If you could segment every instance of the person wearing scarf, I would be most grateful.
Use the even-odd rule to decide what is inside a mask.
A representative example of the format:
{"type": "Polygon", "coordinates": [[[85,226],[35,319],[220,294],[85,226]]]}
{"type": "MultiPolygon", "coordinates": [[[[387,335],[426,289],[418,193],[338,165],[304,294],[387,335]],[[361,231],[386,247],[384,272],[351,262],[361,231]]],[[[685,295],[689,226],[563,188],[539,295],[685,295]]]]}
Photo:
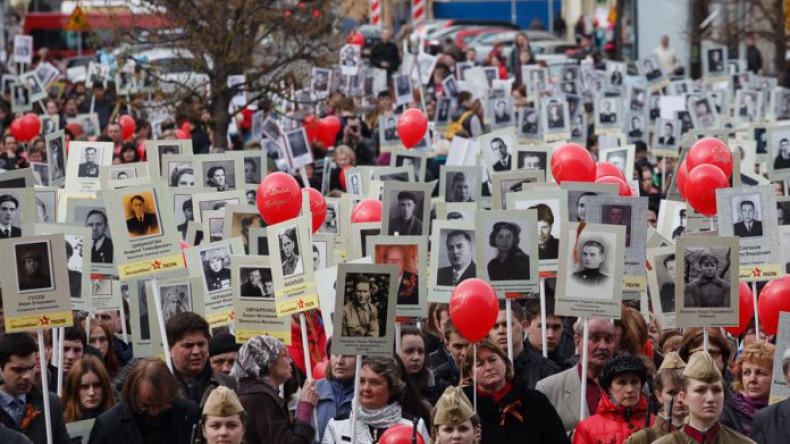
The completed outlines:
{"type": "MultiPolygon", "coordinates": [[[[595,414],[579,423],[573,434],[573,444],[586,444],[615,442],[620,444],[631,435],[645,426],[648,402],[646,397],[641,390],[647,379],[647,370],[640,357],[620,352],[606,363],[599,380],[604,393],[600,399],[595,414]]],[[[650,417],[648,424],[652,425],[654,418],[650,417]]]]}
{"type": "Polygon", "coordinates": [[[683,378],[683,385],[678,397],[688,406],[689,417],[682,429],[659,438],[653,444],[731,444],[754,443],[752,440],[719,423],[724,403],[724,393],[723,378],[713,358],[705,351],[698,351],[691,355],[687,365],[682,374],[683,378]]]}
{"type": "Polygon", "coordinates": [[[237,379],[239,387],[238,392],[242,406],[249,415],[249,427],[245,429],[244,440],[245,444],[310,444],[313,440],[316,431],[311,424],[313,411],[319,399],[313,381],[307,381],[303,387],[296,408],[296,418],[292,418],[287,408],[286,401],[279,395],[279,386],[289,380],[292,375],[292,363],[284,345],[276,338],[262,335],[250,338],[239,350],[231,375],[237,379]]]}
{"type": "Polygon", "coordinates": [[[746,436],[752,436],[753,422],[757,412],[768,405],[773,373],[773,362],[775,350],[775,346],[765,342],[756,342],[747,346],[740,355],[736,364],[734,380],[731,384],[733,393],[726,401],[721,423],[746,436]]]}
{"type": "Polygon", "coordinates": [[[464,391],[468,399],[477,399],[476,405],[482,428],[481,442],[487,444],[510,444],[516,439],[529,439],[530,442],[560,444],[569,442],[561,420],[555,409],[544,394],[536,390],[528,389],[522,378],[515,378],[512,364],[503,350],[487,337],[476,344],[477,351],[476,355],[470,351],[466,353],[461,375],[471,375],[477,383],[477,393],[469,380],[465,383],[464,391]]]}
{"type": "Polygon", "coordinates": [[[654,394],[658,402],[663,408],[663,413],[657,414],[653,426],[632,434],[624,444],[650,444],[659,438],[682,428],[688,413],[688,408],[679,398],[678,394],[682,386],[682,372],[686,365],[676,352],[670,352],[664,358],[663,362],[656,375],[654,394]]]}
{"type": "Polygon", "coordinates": [[[426,443],[430,442],[425,422],[421,419],[404,412],[399,401],[402,397],[405,385],[401,378],[400,368],[394,358],[381,356],[363,358],[359,380],[359,384],[357,416],[354,430],[352,430],[352,420],[351,415],[340,415],[329,421],[322,439],[322,444],[339,444],[351,442],[352,435],[356,435],[356,444],[375,444],[386,430],[397,424],[403,424],[416,427],[426,443]]]}

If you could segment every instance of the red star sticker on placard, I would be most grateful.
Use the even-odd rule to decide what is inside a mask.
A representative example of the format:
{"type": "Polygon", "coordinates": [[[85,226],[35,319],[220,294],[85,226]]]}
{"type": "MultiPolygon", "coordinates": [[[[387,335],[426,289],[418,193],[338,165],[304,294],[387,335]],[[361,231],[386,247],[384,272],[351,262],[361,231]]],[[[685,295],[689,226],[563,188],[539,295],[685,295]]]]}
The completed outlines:
{"type": "Polygon", "coordinates": [[[50,321],[50,318],[45,315],[43,315],[39,320],[42,326],[47,325],[49,325],[50,321]]]}
{"type": "Polygon", "coordinates": [[[762,276],[762,272],[759,268],[755,268],[752,273],[754,277],[760,277],[762,276]]]}
{"type": "Polygon", "coordinates": [[[305,305],[304,301],[300,300],[298,303],[299,308],[304,308],[305,305]]]}
{"type": "Polygon", "coordinates": [[[233,320],[235,316],[235,314],[232,310],[229,315],[229,320],[233,320]]]}
{"type": "Polygon", "coordinates": [[[152,264],[153,269],[157,270],[161,268],[161,263],[157,260],[155,260],[152,264]]]}

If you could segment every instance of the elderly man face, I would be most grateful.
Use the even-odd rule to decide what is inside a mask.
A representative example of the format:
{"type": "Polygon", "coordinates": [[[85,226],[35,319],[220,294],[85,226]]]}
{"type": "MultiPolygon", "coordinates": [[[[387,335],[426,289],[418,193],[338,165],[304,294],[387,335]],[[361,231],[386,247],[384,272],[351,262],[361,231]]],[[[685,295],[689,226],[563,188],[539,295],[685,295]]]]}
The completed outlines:
{"type": "Polygon", "coordinates": [[[449,261],[454,269],[459,270],[467,266],[471,261],[472,246],[470,242],[466,238],[466,237],[460,234],[457,234],[448,238],[446,244],[449,261]]]}
{"type": "Polygon", "coordinates": [[[402,273],[404,268],[405,262],[405,255],[402,249],[397,247],[391,247],[386,250],[384,257],[385,264],[393,265],[397,265],[400,273],[402,273]]]}
{"type": "Polygon", "coordinates": [[[585,269],[598,269],[604,260],[604,255],[600,248],[596,245],[585,245],[582,250],[582,264],[585,269]]]}

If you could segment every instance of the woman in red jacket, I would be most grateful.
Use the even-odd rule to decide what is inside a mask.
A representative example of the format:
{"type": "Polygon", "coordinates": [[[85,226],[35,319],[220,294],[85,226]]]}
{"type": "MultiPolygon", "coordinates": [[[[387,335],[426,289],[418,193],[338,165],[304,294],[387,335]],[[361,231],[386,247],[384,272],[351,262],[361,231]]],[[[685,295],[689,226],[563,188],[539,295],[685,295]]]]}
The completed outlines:
{"type": "MultiPolygon", "coordinates": [[[[596,414],[580,422],[574,432],[573,437],[573,444],[596,444],[621,443],[632,434],[644,427],[648,402],[646,396],[640,391],[646,380],[646,369],[641,359],[632,355],[622,353],[617,355],[607,362],[599,378],[600,384],[605,393],[600,399],[597,409],[596,414]]],[[[651,416],[649,424],[653,423],[655,417],[651,416]]]]}

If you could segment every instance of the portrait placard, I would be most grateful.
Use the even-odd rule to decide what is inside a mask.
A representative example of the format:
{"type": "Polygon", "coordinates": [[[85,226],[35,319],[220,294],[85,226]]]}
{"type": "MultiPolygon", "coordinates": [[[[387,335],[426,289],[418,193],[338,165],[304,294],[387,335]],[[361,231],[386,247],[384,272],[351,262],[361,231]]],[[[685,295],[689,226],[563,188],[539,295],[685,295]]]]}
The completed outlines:
{"type": "Polygon", "coordinates": [[[371,254],[376,264],[396,265],[398,272],[396,273],[397,293],[396,302],[397,306],[396,317],[420,318],[427,315],[427,278],[424,273],[428,269],[427,256],[427,237],[421,236],[381,236],[371,239],[371,254]]]}
{"type": "Polygon", "coordinates": [[[66,263],[66,241],[63,234],[27,236],[23,238],[0,239],[0,255],[9,261],[10,266],[0,267],[0,279],[3,289],[3,304],[6,333],[25,332],[58,327],[68,327],[74,323],[70,303],[70,291],[66,263]]]}
{"type": "Polygon", "coordinates": [[[115,264],[115,250],[113,242],[113,236],[107,215],[107,211],[103,200],[79,198],[69,198],[66,202],[66,215],[65,220],[67,224],[89,228],[93,246],[90,250],[90,273],[95,274],[114,275],[117,271],[115,264]]]}
{"type": "Polygon", "coordinates": [[[647,274],[648,280],[648,286],[654,312],[658,315],[664,328],[676,328],[676,305],[675,301],[676,293],[676,249],[673,244],[672,246],[653,248],[648,248],[646,255],[649,266],[649,270],[647,274]]]}
{"type": "MultiPolygon", "coordinates": [[[[413,172],[413,168],[406,166],[399,167],[383,167],[374,169],[371,173],[370,178],[371,182],[375,181],[388,182],[414,182],[413,172]]],[[[369,195],[373,192],[372,189],[365,189],[369,195]]]]}
{"type": "Polygon", "coordinates": [[[726,58],[727,50],[725,46],[721,45],[713,45],[707,43],[702,45],[702,60],[703,78],[706,83],[714,83],[719,81],[727,76],[726,65],[726,58]]]}
{"type": "Polygon", "coordinates": [[[334,313],[334,332],[332,348],[333,353],[352,355],[391,355],[394,345],[394,337],[397,293],[398,285],[398,270],[396,265],[353,264],[339,264],[338,268],[336,301],[334,313]]]}
{"type": "Polygon", "coordinates": [[[351,231],[350,236],[351,250],[348,257],[352,259],[358,259],[370,255],[371,251],[371,245],[370,241],[383,233],[381,223],[377,222],[368,222],[364,223],[355,223],[351,224],[351,231]]]}
{"type": "Polygon", "coordinates": [[[206,211],[222,209],[229,205],[239,205],[246,202],[245,194],[243,189],[233,190],[235,191],[216,192],[192,193],[192,199],[194,214],[194,222],[203,223],[203,215],[206,211]]]}
{"type": "Polygon", "coordinates": [[[587,209],[592,198],[596,196],[617,196],[619,192],[618,186],[614,184],[601,184],[582,182],[569,182],[565,181],[560,186],[562,189],[567,190],[568,202],[567,200],[568,216],[568,222],[582,222],[586,221],[587,209]]]}
{"type": "Polygon", "coordinates": [[[289,166],[294,169],[298,169],[310,164],[314,161],[313,156],[307,136],[304,128],[300,127],[297,129],[286,133],[285,135],[286,149],[289,166]]]}
{"type": "Polygon", "coordinates": [[[233,284],[233,303],[235,315],[233,321],[237,342],[243,342],[254,336],[263,335],[274,336],[285,344],[291,344],[291,316],[277,317],[276,312],[276,306],[274,296],[271,265],[268,257],[251,257],[233,255],[231,259],[231,277],[233,284]]]}
{"type": "Polygon", "coordinates": [[[210,156],[198,156],[201,160],[199,165],[193,164],[195,168],[200,167],[201,175],[199,180],[203,186],[221,192],[244,189],[244,169],[242,153],[226,153],[220,154],[213,154],[210,156]]]}
{"type": "Polygon", "coordinates": [[[204,237],[207,233],[207,239],[209,243],[217,242],[223,239],[225,219],[226,221],[225,207],[218,210],[210,210],[203,213],[203,222],[202,222],[204,237]]]}
{"type": "MultiPolygon", "coordinates": [[[[544,176],[551,175],[548,171],[549,160],[552,149],[551,144],[543,144],[539,145],[528,145],[530,146],[521,145],[517,146],[515,152],[516,161],[513,169],[520,170],[539,171],[543,172],[544,176]]],[[[544,179],[549,181],[549,178],[544,179]]]]}
{"type": "Polygon", "coordinates": [[[89,253],[92,249],[93,242],[90,229],[62,224],[46,223],[40,223],[33,226],[35,235],[63,234],[66,242],[66,263],[71,304],[72,310],[90,310],[90,280],[91,270],[89,253]]]}
{"type": "Polygon", "coordinates": [[[570,134],[571,116],[569,108],[569,104],[565,97],[556,97],[552,98],[543,99],[540,110],[541,116],[541,132],[545,140],[550,138],[555,141],[557,137],[567,136],[570,134]]]}
{"type": "MultiPolygon", "coordinates": [[[[768,126],[766,132],[766,139],[768,175],[771,180],[783,180],[790,177],[790,125],[785,125],[781,126],[777,125],[775,126],[768,126]]],[[[758,141],[758,161],[760,152],[760,145],[758,141]]]]}
{"type": "Polygon", "coordinates": [[[157,188],[152,185],[144,185],[103,192],[102,194],[112,232],[116,234],[115,240],[117,248],[115,258],[119,276],[124,279],[134,276],[160,273],[166,270],[185,266],[180,246],[180,235],[172,218],[173,212],[167,199],[162,199],[157,188]]]}
{"type": "Polygon", "coordinates": [[[59,130],[45,135],[45,143],[47,154],[47,161],[49,178],[49,186],[60,187],[66,182],[66,167],[65,136],[64,130],[59,130]]]}
{"type": "Polygon", "coordinates": [[[769,404],[773,404],[787,399],[790,394],[790,390],[784,377],[783,367],[783,363],[790,351],[790,312],[780,312],[779,316],[777,332],[775,342],[775,352],[772,365],[773,371],[771,381],[771,386],[769,400],[769,404]]]}
{"type": "MultiPolygon", "coordinates": [[[[202,283],[200,277],[190,276],[188,277],[175,277],[163,279],[157,278],[156,282],[159,292],[161,304],[160,311],[165,324],[175,315],[182,312],[193,312],[207,319],[202,283]]],[[[146,280],[144,284],[145,294],[150,315],[150,332],[151,342],[158,355],[164,353],[160,345],[164,342],[161,336],[153,289],[154,280],[146,280]]],[[[210,327],[215,326],[209,321],[210,327]]]]}
{"type": "Polygon", "coordinates": [[[717,327],[738,325],[739,295],[738,272],[739,260],[738,237],[732,237],[697,235],[683,235],[676,242],[677,269],[683,271],[676,276],[676,305],[677,327],[717,327]]]}
{"type": "Polygon", "coordinates": [[[241,238],[232,238],[213,243],[202,243],[198,246],[186,248],[184,252],[187,266],[192,272],[202,277],[201,281],[202,289],[205,295],[205,317],[211,326],[227,325],[232,321],[233,305],[233,294],[230,267],[230,255],[243,255],[243,249],[241,238]]]}
{"type": "Polygon", "coordinates": [[[430,184],[424,183],[411,183],[385,182],[383,190],[383,201],[382,232],[388,235],[393,235],[397,233],[401,236],[427,236],[430,216],[430,200],[432,188],[430,184]]]}
{"type": "MultiPolygon", "coordinates": [[[[135,357],[156,356],[163,353],[159,334],[156,335],[157,341],[152,341],[152,331],[159,331],[156,312],[152,292],[146,290],[146,283],[151,281],[151,276],[138,279],[121,280],[121,295],[128,295],[128,300],[130,311],[128,322],[131,328],[131,341],[133,345],[133,352],[135,357]]],[[[170,271],[157,276],[157,281],[161,282],[168,278],[175,277],[186,278],[189,274],[189,269],[183,268],[170,271]]]]}
{"type": "Polygon", "coordinates": [[[261,228],[267,225],[261,216],[256,206],[250,205],[229,205],[224,208],[225,214],[225,218],[223,226],[222,238],[227,239],[233,237],[241,237],[243,242],[245,254],[249,254],[250,248],[250,230],[254,228],[261,228]]]}
{"type": "Polygon", "coordinates": [[[30,233],[30,229],[29,224],[37,222],[37,209],[38,205],[35,199],[33,188],[0,188],[0,239],[17,238],[30,233]]]}
{"type": "Polygon", "coordinates": [[[448,303],[453,289],[458,284],[469,278],[477,277],[477,267],[474,261],[475,254],[476,236],[474,222],[470,221],[446,220],[435,220],[432,225],[431,245],[433,250],[430,256],[429,289],[429,302],[439,302],[448,303]]]}
{"type": "Polygon", "coordinates": [[[555,313],[559,316],[586,317],[592,316],[619,319],[621,314],[623,262],[624,258],[623,246],[625,241],[625,227],[599,224],[589,224],[569,223],[562,228],[560,263],[557,280],[555,313]]]}
{"type": "Polygon", "coordinates": [[[625,178],[633,178],[635,151],[635,145],[627,145],[613,148],[600,149],[599,158],[614,165],[623,172],[625,178]]]}
{"type": "Polygon", "coordinates": [[[600,95],[595,104],[595,130],[597,134],[601,134],[618,133],[622,131],[623,124],[622,119],[623,117],[622,104],[620,99],[616,97],[607,97],[604,95],[600,95]]]}
{"type": "Polygon", "coordinates": [[[479,202],[482,192],[482,169],[478,166],[452,166],[442,165],[440,168],[440,183],[439,196],[443,196],[446,202],[479,202]]]}
{"type": "Polygon", "coordinates": [[[413,167],[413,176],[417,182],[424,182],[428,159],[426,153],[412,150],[398,149],[392,151],[390,166],[393,167],[413,167]]]}
{"type": "Polygon", "coordinates": [[[13,59],[14,63],[28,65],[32,64],[34,43],[31,35],[18,34],[14,36],[13,49],[13,59]]]}
{"type": "Polygon", "coordinates": [[[314,271],[316,272],[335,265],[335,237],[329,234],[315,233],[312,236],[312,256],[314,271]]]}
{"type": "Polygon", "coordinates": [[[100,166],[111,166],[114,147],[112,142],[93,142],[73,141],[69,143],[69,153],[67,162],[66,179],[66,189],[70,191],[79,192],[94,192],[99,190],[100,184],[99,176],[100,166]]]}
{"type": "Polygon", "coordinates": [[[554,191],[543,190],[539,191],[525,191],[518,193],[509,193],[506,198],[508,210],[518,210],[533,209],[537,210],[537,219],[536,230],[538,249],[539,269],[542,277],[549,277],[557,270],[560,247],[559,236],[563,231],[568,212],[567,203],[567,190],[558,189],[554,191]]]}
{"type": "Polygon", "coordinates": [[[538,255],[537,235],[532,227],[537,226],[537,210],[493,210],[491,211],[478,211],[475,220],[476,233],[480,236],[476,244],[476,262],[481,265],[476,277],[487,280],[497,292],[499,297],[504,299],[507,293],[524,293],[536,295],[539,290],[538,255]]]}
{"type": "Polygon", "coordinates": [[[716,190],[718,233],[722,236],[735,236],[739,238],[739,278],[748,281],[762,281],[782,278],[784,274],[780,254],[780,248],[776,241],[779,236],[776,209],[776,196],[772,185],[759,185],[734,188],[725,188],[716,190]]]}
{"type": "Polygon", "coordinates": [[[673,241],[682,234],[690,232],[688,225],[687,203],[673,200],[661,200],[659,210],[660,217],[657,223],[657,231],[665,238],[673,241]]]}
{"type": "Polygon", "coordinates": [[[105,190],[121,188],[130,184],[136,179],[150,178],[147,162],[136,162],[126,164],[106,166],[100,166],[100,181],[101,189],[105,190]]]}
{"type": "Polygon", "coordinates": [[[378,117],[379,141],[382,152],[386,152],[401,144],[397,130],[397,121],[400,116],[393,114],[383,115],[378,117]]]}
{"type": "Polygon", "coordinates": [[[120,281],[112,279],[90,279],[90,292],[89,311],[104,310],[116,310],[122,306],[122,298],[120,281]]]}
{"type": "Polygon", "coordinates": [[[311,251],[310,235],[312,223],[310,217],[302,216],[278,224],[267,227],[267,238],[271,263],[281,265],[272,267],[272,271],[275,293],[277,315],[282,316],[318,308],[318,301],[313,273],[313,264],[311,260],[305,260],[305,252],[311,251]]]}

